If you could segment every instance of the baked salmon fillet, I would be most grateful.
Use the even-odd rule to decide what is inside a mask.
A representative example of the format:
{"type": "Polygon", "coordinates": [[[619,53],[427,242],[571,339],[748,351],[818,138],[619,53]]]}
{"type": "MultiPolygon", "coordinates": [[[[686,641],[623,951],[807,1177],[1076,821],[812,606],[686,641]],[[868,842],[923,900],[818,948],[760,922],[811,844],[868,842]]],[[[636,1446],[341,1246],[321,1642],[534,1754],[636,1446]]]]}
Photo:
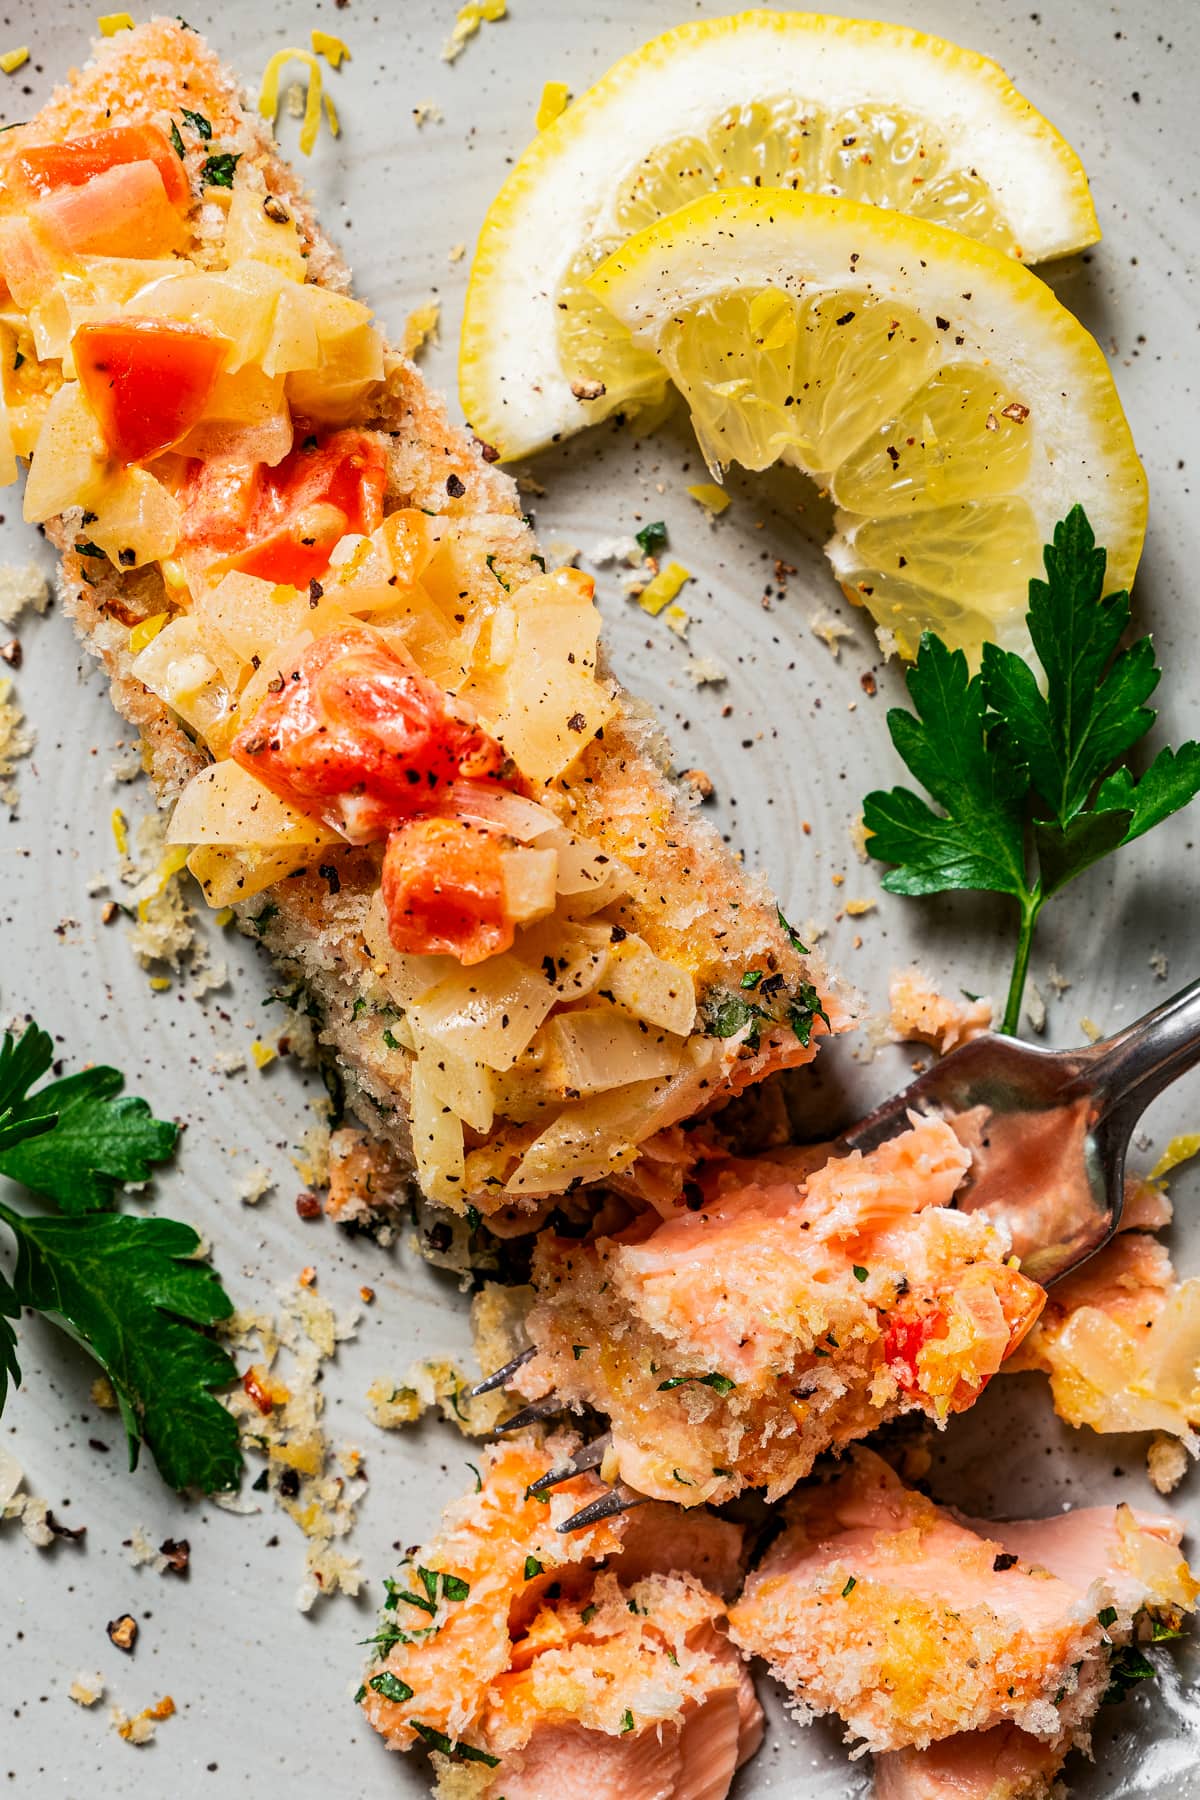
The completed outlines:
{"type": "Polygon", "coordinates": [[[763,1721],[748,1670],[726,1635],[724,1598],[740,1581],[742,1528],[704,1514],[681,1520],[672,1508],[654,1506],[571,1535],[555,1527],[601,1490],[595,1477],[583,1476],[541,1500],[528,1486],[578,1447],[566,1433],[544,1442],[520,1435],[483,1452],[477,1490],[449,1506],[437,1537],[411,1557],[389,1588],[373,1659],[358,1696],[367,1717],[393,1749],[430,1748],[440,1796],[481,1800],[724,1800],[735,1771],[760,1745],[763,1721]]]}
{"type": "Polygon", "coordinates": [[[1088,1724],[1120,1667],[1118,1657],[1144,1623],[1157,1616],[1174,1626],[1199,1592],[1179,1549],[1182,1528],[1171,1517],[1136,1513],[1126,1506],[1089,1508],[1047,1519],[1009,1524],[965,1520],[906,1487],[882,1459],[859,1447],[845,1473],[800,1491],[787,1505],[787,1523],[729,1613],[731,1635],[746,1651],[761,1654],[788,1690],[799,1717],[833,1712],[846,1723],[848,1737],[879,1753],[919,1749],[953,1735],[1009,1725],[1059,1752],[1086,1742],[1088,1724]]]}
{"type": "Polygon", "coordinates": [[[773,1499],[809,1472],[818,1454],[843,1446],[903,1412],[919,1410],[937,1422],[971,1405],[1038,1316],[1045,1293],[1011,1264],[1007,1239],[981,1216],[952,1210],[971,1155],[941,1118],[914,1116],[911,1127],[866,1156],[859,1152],[822,1163],[820,1151],[796,1150],[754,1159],[717,1158],[701,1167],[686,1204],[665,1217],[647,1210],[616,1233],[582,1242],[542,1232],[532,1264],[535,1299],[525,1325],[536,1354],[513,1378],[529,1401],[553,1392],[573,1407],[591,1406],[611,1419],[613,1442],[603,1473],[650,1495],[687,1506],[729,1499],[745,1487],[765,1486],[773,1499]]]}
{"type": "Polygon", "coordinates": [[[492,1212],[630,1169],[647,1139],[779,1068],[806,1062],[836,1013],[826,985],[758,880],[746,875],[668,775],[666,745],[649,717],[604,670],[591,580],[575,569],[547,570],[512,483],[485,447],[452,424],[411,363],[388,348],[292,173],[230,73],[192,29],[161,17],[110,38],[29,123],[6,132],[0,151],[0,479],[30,463],[24,509],[61,551],[61,602],[108,675],[117,709],[141,732],[145,762],[170,821],[171,868],[186,860],[212,906],[228,908],[308,990],[322,1043],[337,1059],[354,1111],[441,1203],[492,1212]]]}

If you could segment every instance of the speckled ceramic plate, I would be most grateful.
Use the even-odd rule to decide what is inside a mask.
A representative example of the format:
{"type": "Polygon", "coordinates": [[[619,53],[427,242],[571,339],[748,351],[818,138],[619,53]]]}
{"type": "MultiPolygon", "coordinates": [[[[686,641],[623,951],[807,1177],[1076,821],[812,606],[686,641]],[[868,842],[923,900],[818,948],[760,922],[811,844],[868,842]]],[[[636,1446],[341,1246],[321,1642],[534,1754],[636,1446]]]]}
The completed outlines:
{"type": "MultiPolygon", "coordinates": [[[[388,1251],[296,1217],[294,1151],[313,1089],[291,1060],[250,1076],[214,1074],[214,1062],[259,1035],[272,974],[245,946],[223,944],[232,983],[202,1006],[178,988],[152,993],[119,925],[103,926],[91,878],[116,873],[109,810],[148,804],[109,773],[122,732],[65,621],[54,614],[25,628],[19,692],[39,739],[20,775],[20,812],[0,822],[0,1018],[35,1011],[71,1059],[116,1061],[158,1109],[189,1124],[178,1166],[160,1183],[160,1200],[208,1235],[227,1283],[244,1306],[269,1304],[273,1286],[314,1263],[323,1295],[349,1311],[365,1283],[379,1296],[325,1377],[329,1433],[364,1450],[371,1481],[349,1547],[372,1579],[358,1603],[340,1596],[298,1613],[304,1542],[288,1518],[267,1509],[241,1517],[175,1498],[148,1465],[129,1477],[114,1420],[90,1402],[91,1369],[62,1336],[34,1321],[21,1324],[25,1384],[0,1423],[0,1439],[65,1524],[88,1526],[86,1539],[38,1552],[12,1524],[0,1530],[0,1793],[76,1800],[426,1793],[420,1760],[389,1757],[349,1705],[365,1636],[396,1546],[422,1537],[466,1479],[467,1445],[444,1425],[384,1437],[369,1421],[363,1395],[374,1378],[466,1343],[465,1299],[402,1242],[388,1251]],[[137,1526],[192,1543],[187,1579],[132,1569],[123,1543],[137,1526]],[[143,1752],[114,1735],[108,1704],[135,1712],[168,1692],[179,1710],[143,1752]],[[235,1198],[237,1174],[262,1161],[278,1185],[256,1211],[235,1198]],[[66,1696],[77,1670],[102,1671],[107,1701],[85,1712],[66,1696]],[[132,1658],[110,1645],[104,1624],[129,1609],[142,1625],[132,1658]]],[[[1003,988],[1006,940],[1000,908],[980,899],[920,904],[882,896],[874,870],[857,863],[847,827],[866,789],[897,776],[883,716],[902,688],[857,619],[837,661],[809,629],[815,610],[840,605],[818,550],[827,524],[815,492],[798,477],[732,478],[733,506],[711,530],[683,492],[699,461],[682,423],[642,445],[616,427],[574,441],[537,464],[539,530],[587,550],[644,516],[667,519],[675,551],[695,573],[688,645],[623,601],[611,576],[599,589],[617,670],[660,709],[681,763],[706,768],[716,783],[715,811],[733,844],[767,869],[791,916],[826,926],[825,947],[878,1008],[891,966],[915,956],[952,987],[1003,988]],[[684,669],[689,656],[717,657],[728,681],[697,691],[684,669]],[[840,917],[845,899],[878,899],[868,918],[840,917]],[[781,594],[774,559],[796,567],[781,594]]],[[[1107,349],[1151,479],[1153,513],[1136,599],[1166,670],[1162,732],[1199,736],[1195,505],[1190,491],[1200,446],[1195,400],[1199,144],[1194,121],[1200,53],[1193,0],[1117,0],[889,0],[890,16],[993,54],[1084,155],[1105,236],[1095,251],[1049,276],[1107,349]]],[[[334,79],[345,135],[321,143],[310,167],[323,219],[394,335],[410,309],[435,294],[442,302],[442,344],[426,360],[432,379],[450,384],[469,248],[491,195],[530,134],[543,80],[559,76],[578,92],[618,57],[672,22],[724,9],[717,0],[511,1],[511,18],[484,30],[452,68],[439,59],[453,0],[188,4],[189,18],[251,82],[274,50],[322,23],[349,39],[355,59],[334,79]],[[413,110],[428,100],[444,115],[419,126],[413,110]]],[[[1048,998],[1048,1039],[1078,1042],[1082,1016],[1115,1029],[1167,991],[1197,973],[1195,811],[1081,880],[1045,919],[1034,972],[1048,998]],[[1045,978],[1052,961],[1072,985],[1056,998],[1045,978]]],[[[1141,1441],[1074,1434],[1056,1422],[1039,1378],[1004,1378],[939,1440],[934,1489],[975,1512],[1026,1513],[1118,1497],[1152,1504],[1141,1441]]],[[[1072,1792],[1083,1797],[1200,1795],[1200,1652],[1183,1644],[1150,1690],[1103,1717],[1093,1764],[1072,1767],[1072,1792]]],[[[795,1729],[774,1703],[767,1746],[738,1782],[738,1798],[860,1795],[867,1767],[848,1764],[833,1732],[795,1729]]],[[[29,41],[31,63],[0,85],[2,119],[24,118],[87,48],[94,14],[69,0],[45,0],[5,16],[2,46],[29,41]]],[[[900,1081],[904,1059],[850,1042],[823,1056],[819,1080],[847,1084],[865,1103],[900,1081]]],[[[1146,1157],[1200,1113],[1195,1076],[1146,1120],[1146,1157]]],[[[1174,1252],[1185,1273],[1200,1267],[1196,1174],[1180,1174],[1174,1252]]],[[[46,554],[9,491],[0,557],[18,563],[46,554]]],[[[1194,1475],[1175,1498],[1199,1527],[1194,1475]]]]}

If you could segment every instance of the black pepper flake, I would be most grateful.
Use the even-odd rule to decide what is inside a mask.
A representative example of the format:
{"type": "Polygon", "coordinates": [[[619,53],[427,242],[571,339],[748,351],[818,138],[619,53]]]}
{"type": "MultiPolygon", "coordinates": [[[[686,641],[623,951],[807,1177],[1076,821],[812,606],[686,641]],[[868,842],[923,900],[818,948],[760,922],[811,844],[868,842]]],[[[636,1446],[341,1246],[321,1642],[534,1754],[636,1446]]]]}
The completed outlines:
{"type": "Polygon", "coordinates": [[[944,331],[949,329],[949,321],[945,318],[935,314],[935,323],[938,329],[944,331]]]}
{"type": "Polygon", "coordinates": [[[136,552],[131,546],[118,550],[118,562],[123,567],[133,567],[136,563],[136,552]]]}
{"type": "Polygon", "coordinates": [[[567,727],[571,732],[581,733],[586,729],[587,721],[585,715],[581,712],[576,712],[567,719],[567,727]]]}
{"type": "Polygon", "coordinates": [[[289,1499],[298,1497],[300,1486],[300,1476],[297,1470],[290,1468],[284,1468],[281,1472],[278,1482],[278,1492],[282,1498],[289,1499]]]}
{"type": "Polygon", "coordinates": [[[330,895],[337,895],[340,891],[341,883],[339,871],[334,864],[320,864],[318,868],[319,875],[327,881],[330,895]]]}
{"type": "Polygon", "coordinates": [[[837,326],[843,326],[852,321],[855,316],[855,311],[851,310],[836,319],[837,326]]]}
{"type": "Polygon", "coordinates": [[[171,1572],[181,1576],[187,1573],[190,1560],[190,1542],[186,1539],[177,1540],[167,1537],[159,1547],[160,1553],[166,1560],[167,1567],[163,1572],[171,1572]]]}
{"type": "Polygon", "coordinates": [[[322,585],[313,577],[309,582],[308,587],[310,605],[315,608],[325,593],[322,585]]]}
{"type": "Polygon", "coordinates": [[[465,484],[457,474],[451,472],[446,481],[446,490],[449,496],[456,499],[464,496],[466,492],[465,484]]]}
{"type": "Polygon", "coordinates": [[[1016,1565],[1019,1560],[1018,1554],[1013,1553],[1001,1552],[994,1557],[993,1566],[994,1572],[1004,1572],[1016,1565]]]}

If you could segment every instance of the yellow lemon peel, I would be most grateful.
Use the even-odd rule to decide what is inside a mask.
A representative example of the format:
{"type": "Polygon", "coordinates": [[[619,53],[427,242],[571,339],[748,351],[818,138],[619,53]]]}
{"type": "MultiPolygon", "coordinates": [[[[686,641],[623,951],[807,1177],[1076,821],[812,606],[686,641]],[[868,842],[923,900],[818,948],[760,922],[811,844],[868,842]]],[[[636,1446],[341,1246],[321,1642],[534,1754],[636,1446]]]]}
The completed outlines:
{"type": "Polygon", "coordinates": [[[168,621],[170,615],[165,611],[154,615],[140,622],[130,630],[128,644],[130,655],[136,655],[150,643],[161,631],[168,621]]]}
{"type": "Polygon", "coordinates": [[[296,47],[285,47],[271,56],[264,70],[259,96],[258,106],[259,114],[273,124],[278,113],[281,73],[288,63],[294,60],[303,63],[310,72],[298,146],[305,155],[311,154],[319,132],[323,98],[331,134],[336,137],[340,132],[340,122],[332,102],[324,92],[321,66],[315,53],[296,47]]]}
{"type": "Polygon", "coordinates": [[[407,356],[414,359],[429,341],[437,343],[440,317],[440,304],[432,301],[413,310],[406,319],[403,337],[403,352],[407,356]]]}
{"type": "Polygon", "coordinates": [[[349,47],[340,37],[314,27],[311,32],[311,41],[312,49],[315,54],[324,56],[334,69],[338,69],[343,61],[350,59],[351,55],[349,47]]]}
{"type": "Polygon", "coordinates": [[[714,483],[702,483],[689,486],[686,490],[689,496],[711,515],[718,516],[726,510],[731,503],[731,496],[725,489],[714,483]]]}
{"type": "Polygon", "coordinates": [[[675,599],[686,582],[691,579],[691,572],[677,561],[672,560],[653,577],[638,597],[638,603],[645,612],[656,617],[675,599]]]}
{"type": "Polygon", "coordinates": [[[535,119],[536,129],[542,131],[555,121],[565,111],[570,95],[570,90],[566,82],[550,80],[544,84],[535,119]]]}
{"type": "Polygon", "coordinates": [[[132,30],[134,26],[134,20],[128,12],[119,12],[99,16],[97,22],[101,35],[105,37],[111,37],[124,30],[132,30]]]}
{"type": "Polygon", "coordinates": [[[0,69],[6,74],[13,74],[28,61],[30,53],[27,46],[21,46],[0,54],[0,69]]]}

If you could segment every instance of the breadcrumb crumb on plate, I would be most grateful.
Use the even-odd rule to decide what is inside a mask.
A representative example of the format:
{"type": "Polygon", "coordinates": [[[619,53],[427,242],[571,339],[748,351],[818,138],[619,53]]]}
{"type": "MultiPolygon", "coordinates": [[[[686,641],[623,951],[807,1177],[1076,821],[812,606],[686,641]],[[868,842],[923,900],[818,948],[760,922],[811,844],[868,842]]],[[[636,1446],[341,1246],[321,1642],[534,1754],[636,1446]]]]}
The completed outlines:
{"type": "Polygon", "coordinates": [[[915,967],[893,972],[889,985],[890,1027],[898,1041],[926,1043],[943,1055],[990,1029],[993,1021],[993,1002],[987,997],[965,998],[961,1002],[941,993],[920,969],[915,967]]]}

